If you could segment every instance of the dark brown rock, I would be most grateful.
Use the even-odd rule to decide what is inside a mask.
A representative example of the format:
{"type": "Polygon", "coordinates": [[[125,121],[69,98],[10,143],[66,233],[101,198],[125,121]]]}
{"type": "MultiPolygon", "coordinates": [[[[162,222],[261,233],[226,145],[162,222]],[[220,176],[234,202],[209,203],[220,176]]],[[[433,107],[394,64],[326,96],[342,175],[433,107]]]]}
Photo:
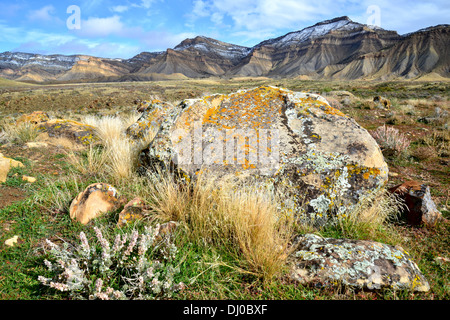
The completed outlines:
{"type": "Polygon", "coordinates": [[[431,197],[429,186],[425,184],[414,181],[408,181],[390,188],[389,191],[399,196],[405,202],[406,206],[402,212],[406,219],[408,224],[416,226],[419,225],[424,224],[428,226],[432,226],[442,219],[442,214],[438,211],[434,202],[431,197]]]}

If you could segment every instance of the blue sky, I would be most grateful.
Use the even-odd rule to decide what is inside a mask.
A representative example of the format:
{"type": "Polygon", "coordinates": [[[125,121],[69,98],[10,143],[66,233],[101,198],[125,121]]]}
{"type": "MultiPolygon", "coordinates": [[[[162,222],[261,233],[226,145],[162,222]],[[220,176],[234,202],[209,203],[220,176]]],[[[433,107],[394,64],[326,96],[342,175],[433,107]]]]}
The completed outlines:
{"type": "Polygon", "coordinates": [[[38,1],[24,0],[8,1],[0,0],[0,52],[9,51],[16,51],[49,54],[85,54],[113,58],[129,58],[143,51],[161,51],[175,46],[184,39],[202,35],[239,45],[252,46],[263,40],[283,35],[288,32],[302,29],[321,21],[344,15],[348,16],[354,21],[367,24],[377,24],[385,29],[394,30],[402,34],[440,24],[450,24],[450,0],[420,1],[394,0],[325,0],[321,1],[303,0],[196,0],[189,1],[173,0],[82,0],[38,1]],[[76,6],[80,11],[67,10],[71,6],[76,6]]]}

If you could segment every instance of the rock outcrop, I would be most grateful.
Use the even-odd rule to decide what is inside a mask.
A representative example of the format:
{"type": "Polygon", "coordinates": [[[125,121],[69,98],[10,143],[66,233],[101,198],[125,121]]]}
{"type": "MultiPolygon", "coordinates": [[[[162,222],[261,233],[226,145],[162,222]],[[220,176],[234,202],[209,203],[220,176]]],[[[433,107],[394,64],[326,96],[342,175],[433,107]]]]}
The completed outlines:
{"type": "Polygon", "coordinates": [[[316,222],[326,220],[329,212],[334,211],[339,216],[362,197],[369,196],[384,185],[388,176],[388,168],[378,145],[367,131],[337,109],[332,108],[323,97],[314,94],[302,93],[274,87],[260,87],[225,95],[219,94],[183,101],[162,123],[157,135],[147,148],[141,152],[139,161],[142,171],[157,164],[176,168],[185,179],[192,180],[201,175],[221,181],[231,181],[237,185],[251,181],[276,190],[283,196],[283,205],[306,220],[316,222]]]}
{"type": "Polygon", "coordinates": [[[430,287],[427,281],[417,266],[406,251],[400,247],[395,247],[373,241],[323,238],[313,234],[306,234],[297,239],[299,245],[294,255],[291,278],[303,284],[312,284],[322,286],[344,285],[360,289],[379,289],[406,290],[424,292],[428,291],[430,287]]]}

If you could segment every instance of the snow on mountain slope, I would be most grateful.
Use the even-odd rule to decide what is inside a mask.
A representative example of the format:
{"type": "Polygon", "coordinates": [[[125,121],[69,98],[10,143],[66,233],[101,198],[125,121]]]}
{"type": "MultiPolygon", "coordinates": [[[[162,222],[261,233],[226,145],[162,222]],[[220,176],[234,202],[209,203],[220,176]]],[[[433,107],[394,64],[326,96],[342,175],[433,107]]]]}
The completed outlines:
{"type": "Polygon", "coordinates": [[[44,55],[27,53],[17,52],[5,52],[0,54],[0,68],[10,68],[12,69],[30,66],[35,66],[46,67],[55,69],[68,70],[78,61],[82,60],[86,60],[89,58],[86,56],[82,56],[74,55],[70,56],[60,55],[44,55]]]}
{"type": "Polygon", "coordinates": [[[199,36],[193,39],[187,39],[182,42],[173,49],[176,51],[182,51],[192,49],[199,51],[206,54],[215,54],[227,59],[239,59],[247,55],[251,50],[251,48],[241,46],[227,43],[219,41],[214,39],[201,36],[199,36]]]}
{"type": "Polygon", "coordinates": [[[288,46],[292,44],[313,40],[326,35],[332,31],[348,31],[355,30],[355,32],[361,32],[361,28],[366,27],[367,29],[371,29],[375,30],[380,28],[373,26],[369,26],[354,22],[345,16],[329,20],[324,21],[318,23],[314,25],[303,29],[299,31],[291,32],[283,36],[276,38],[267,40],[262,42],[255,47],[259,47],[265,45],[270,45],[276,48],[288,46]]]}

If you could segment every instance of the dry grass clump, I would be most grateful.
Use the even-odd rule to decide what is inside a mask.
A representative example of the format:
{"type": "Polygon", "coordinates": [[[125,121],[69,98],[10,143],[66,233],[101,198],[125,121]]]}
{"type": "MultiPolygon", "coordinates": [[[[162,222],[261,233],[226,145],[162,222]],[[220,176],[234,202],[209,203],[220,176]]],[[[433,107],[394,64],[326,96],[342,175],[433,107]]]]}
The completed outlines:
{"type": "Polygon", "coordinates": [[[76,169],[85,174],[94,173],[106,174],[116,180],[127,179],[132,177],[137,163],[138,153],[154,138],[151,132],[140,141],[131,141],[125,136],[125,131],[131,124],[137,120],[138,114],[131,114],[123,117],[113,116],[96,117],[92,116],[85,117],[83,121],[85,123],[94,126],[96,133],[100,140],[101,149],[97,146],[91,146],[87,152],[86,157],[80,159],[79,155],[70,154],[69,159],[76,169]]]}
{"type": "Polygon", "coordinates": [[[417,148],[411,153],[412,156],[420,161],[428,160],[436,158],[438,155],[438,154],[435,148],[430,146],[421,146],[417,148]]]}
{"type": "Polygon", "coordinates": [[[206,245],[226,246],[234,256],[244,258],[243,263],[245,271],[256,275],[265,280],[271,279],[282,270],[287,254],[287,249],[291,236],[292,229],[287,219],[277,208],[277,201],[273,195],[254,187],[236,189],[230,184],[221,184],[219,189],[213,180],[200,179],[188,186],[179,186],[171,175],[158,173],[160,175],[153,175],[147,193],[153,210],[162,220],[171,220],[182,221],[188,226],[190,240],[206,245]]]}
{"type": "Polygon", "coordinates": [[[44,204],[43,208],[45,208],[48,210],[55,210],[61,212],[69,213],[69,208],[71,203],[75,196],[81,192],[83,187],[83,182],[77,175],[69,174],[56,180],[52,178],[47,177],[43,177],[46,188],[37,193],[33,196],[34,202],[44,204]]]}
{"type": "MultiPolygon", "coordinates": [[[[386,222],[393,222],[398,220],[400,210],[405,204],[398,198],[385,189],[381,189],[372,195],[363,198],[357,203],[353,209],[346,212],[345,217],[341,217],[335,221],[334,225],[338,227],[344,237],[353,238],[367,238],[374,239],[382,237],[383,238],[388,238],[393,236],[388,232],[387,234],[381,227],[386,225],[386,222]]],[[[388,239],[391,240],[395,242],[395,239],[388,239]]]]}
{"type": "Polygon", "coordinates": [[[12,142],[24,143],[36,141],[37,137],[38,137],[39,133],[35,125],[29,122],[23,122],[18,124],[14,123],[11,123],[4,121],[0,125],[2,128],[2,139],[7,141],[12,142]]]}
{"type": "Polygon", "coordinates": [[[437,156],[442,157],[450,157],[450,130],[444,130],[443,131],[437,130],[432,130],[431,134],[427,135],[420,139],[419,143],[423,144],[427,147],[435,150],[437,156]]]}
{"type": "Polygon", "coordinates": [[[77,153],[72,150],[67,152],[67,159],[76,171],[86,176],[92,176],[104,172],[107,159],[104,152],[100,147],[96,146],[90,145],[86,151],[77,152],[77,153]]]}

